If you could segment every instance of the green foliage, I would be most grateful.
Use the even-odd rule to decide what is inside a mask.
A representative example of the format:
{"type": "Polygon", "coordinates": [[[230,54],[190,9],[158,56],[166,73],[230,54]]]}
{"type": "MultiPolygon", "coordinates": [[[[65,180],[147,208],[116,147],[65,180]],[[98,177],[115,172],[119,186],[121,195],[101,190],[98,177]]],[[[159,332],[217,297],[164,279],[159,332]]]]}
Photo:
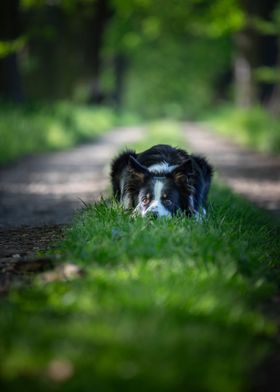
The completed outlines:
{"type": "MultiPolygon", "coordinates": [[[[151,390],[230,391],[240,391],[244,382],[243,378],[259,360],[265,349],[265,336],[269,336],[274,329],[253,306],[257,298],[265,298],[270,291],[260,275],[255,272],[259,267],[260,260],[256,260],[256,249],[243,243],[253,238],[252,228],[240,227],[240,218],[229,213],[229,204],[238,209],[232,198],[221,191],[217,194],[226,201],[223,206],[223,214],[215,205],[212,220],[201,225],[179,217],[169,221],[145,222],[141,219],[134,220],[114,205],[102,203],[88,209],[67,234],[61,251],[65,260],[70,259],[86,268],[86,276],[81,280],[43,284],[38,281],[37,285],[20,293],[14,292],[4,306],[5,316],[0,319],[1,334],[6,337],[2,347],[1,364],[5,387],[16,391],[24,379],[30,388],[45,391],[59,383],[51,370],[53,362],[70,364],[71,371],[58,390],[86,390],[89,386],[104,390],[151,390]],[[255,279],[251,282],[240,274],[238,262],[248,265],[249,272],[255,279]],[[230,214],[230,221],[224,225],[220,221],[226,222],[230,214]]],[[[269,230],[262,237],[262,243],[269,239],[269,230]]],[[[248,215],[242,219],[247,223],[248,215]]],[[[260,242],[259,231],[256,236],[260,242]]]]}
{"type": "Polygon", "coordinates": [[[147,138],[140,140],[135,147],[138,151],[146,149],[154,145],[162,143],[179,146],[183,146],[185,144],[185,140],[184,136],[181,132],[180,124],[176,121],[168,119],[162,120],[155,120],[148,123],[147,130],[147,138]]]}
{"type": "Polygon", "coordinates": [[[272,84],[276,82],[280,82],[280,72],[278,68],[274,67],[261,66],[263,67],[259,67],[255,70],[254,75],[255,79],[261,82],[272,84]]]}
{"type": "MultiPolygon", "coordinates": [[[[2,312],[0,318],[0,330],[3,337],[0,353],[0,365],[3,389],[16,392],[23,385],[30,390],[85,391],[90,389],[106,391],[156,391],[239,392],[248,386],[247,376],[267,351],[269,337],[275,333],[274,325],[259,312],[259,304],[270,296],[274,288],[273,281],[279,281],[279,275],[275,274],[279,252],[278,230],[257,210],[216,183],[212,191],[208,218],[200,222],[180,216],[169,219],[149,220],[133,217],[113,202],[103,202],[90,206],[77,216],[74,225],[66,231],[64,242],[58,246],[55,253],[60,255],[61,261],[73,261],[85,270],[85,276],[78,279],[43,283],[40,276],[32,287],[13,291],[8,298],[2,300],[2,312]]],[[[173,144],[182,145],[182,136],[174,123],[167,124],[159,135],[159,122],[150,128],[146,146],[152,142],[169,142],[173,134],[173,144]]]]}
{"type": "Polygon", "coordinates": [[[81,141],[93,138],[112,128],[116,124],[117,118],[110,109],[94,109],[89,107],[76,105],[64,102],[60,103],[47,105],[29,105],[17,107],[5,105],[0,107],[0,163],[8,162],[26,154],[35,153],[51,150],[68,148],[81,141]]]}
{"type": "Polygon", "coordinates": [[[240,109],[229,107],[225,107],[213,112],[207,118],[207,123],[212,125],[214,130],[216,130],[222,134],[229,136],[239,143],[253,148],[260,151],[278,153],[280,152],[280,127],[279,120],[273,117],[263,109],[260,107],[256,107],[249,109],[240,109]]]}
{"type": "Polygon", "coordinates": [[[132,41],[143,42],[150,42],[161,37],[173,37],[174,40],[179,37],[187,33],[195,36],[206,37],[220,37],[228,34],[241,28],[245,22],[245,16],[238,0],[204,0],[200,1],[194,0],[187,1],[181,0],[176,1],[172,0],[145,0],[141,1],[137,0],[128,1],[118,0],[111,0],[112,7],[115,13],[110,28],[110,41],[113,46],[130,52],[138,48],[134,45],[130,45],[132,41]],[[135,37],[131,42],[131,37],[135,37]]]}
{"type": "Polygon", "coordinates": [[[26,18],[30,21],[28,49],[20,59],[27,95],[34,99],[45,98],[82,97],[85,102],[91,92],[92,80],[98,77],[101,90],[109,100],[115,93],[116,69],[112,66],[115,56],[122,54],[126,59],[128,65],[124,88],[124,108],[135,110],[148,117],[163,115],[180,118],[193,117],[215,102],[217,91],[217,82],[230,69],[232,45],[229,34],[239,29],[244,23],[244,14],[237,0],[189,0],[164,0],[133,0],[129,1],[113,0],[108,1],[111,13],[104,30],[104,37],[93,37],[90,28],[90,21],[101,3],[94,0],[63,0],[52,2],[41,0],[22,0],[21,5],[26,18]],[[88,54],[91,45],[95,46],[94,39],[103,41],[98,58],[93,59],[88,54]],[[102,75],[93,75],[93,62],[98,62],[102,75]]]}
{"type": "Polygon", "coordinates": [[[221,75],[221,71],[230,64],[230,43],[228,39],[203,39],[187,36],[179,38],[175,41],[166,39],[142,48],[134,59],[134,65],[127,82],[128,87],[125,98],[125,105],[130,110],[136,111],[147,117],[164,116],[184,119],[197,117],[204,110],[210,107],[215,99],[215,92],[213,87],[221,75]]]}
{"type": "Polygon", "coordinates": [[[125,100],[126,107],[138,111],[143,115],[149,117],[166,116],[180,118],[188,118],[196,116],[215,102],[216,94],[216,85],[219,80],[230,67],[232,46],[229,34],[241,27],[244,22],[243,12],[236,0],[194,1],[137,1],[125,2],[121,0],[112,0],[116,15],[112,19],[107,29],[104,52],[109,56],[119,52],[125,53],[129,59],[130,67],[126,85],[125,100]]]}
{"type": "Polygon", "coordinates": [[[23,48],[23,47],[26,43],[26,39],[28,39],[24,36],[20,36],[20,37],[14,40],[5,40],[7,41],[0,40],[0,59],[5,57],[9,55],[14,52],[18,51],[23,48]]]}
{"type": "MultiPolygon", "coordinates": [[[[201,113],[218,99],[227,95],[231,83],[227,77],[232,69],[233,60],[238,50],[237,41],[232,39],[233,32],[241,31],[247,24],[254,33],[250,38],[256,52],[256,64],[252,66],[256,84],[262,82],[276,85],[279,80],[279,73],[276,68],[266,66],[274,59],[269,59],[267,50],[263,47],[269,36],[279,36],[279,1],[271,6],[271,18],[261,15],[261,6],[252,7],[237,0],[109,0],[105,1],[95,0],[20,0],[21,11],[29,24],[24,41],[0,42],[0,56],[4,56],[15,50],[21,50],[22,54],[19,59],[27,95],[33,99],[74,97],[86,101],[92,93],[92,86],[96,85],[107,102],[111,102],[116,95],[117,80],[123,79],[127,82],[125,86],[119,86],[118,92],[125,90],[125,105],[149,117],[163,115],[185,118],[194,117],[201,113]],[[115,58],[125,58],[129,75],[121,75],[116,72],[115,58]],[[101,12],[101,4],[106,5],[108,12],[101,12]],[[21,48],[26,40],[25,51],[21,48]],[[95,24],[95,17],[99,18],[99,22],[95,24]]],[[[259,92],[255,98],[261,101],[259,92]]]]}

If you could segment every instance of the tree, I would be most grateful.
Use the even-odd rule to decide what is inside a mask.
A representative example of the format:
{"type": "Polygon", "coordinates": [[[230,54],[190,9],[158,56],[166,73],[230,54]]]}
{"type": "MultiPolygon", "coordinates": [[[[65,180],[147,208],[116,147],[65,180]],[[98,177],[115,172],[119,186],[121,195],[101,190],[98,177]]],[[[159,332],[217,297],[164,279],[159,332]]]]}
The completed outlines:
{"type": "Polygon", "coordinates": [[[0,99],[11,100],[17,102],[23,101],[23,93],[21,77],[18,62],[18,53],[12,48],[17,46],[22,30],[19,8],[19,0],[5,0],[1,2],[0,23],[0,43],[5,50],[4,50],[0,59],[0,99]]]}
{"type": "Polygon", "coordinates": [[[277,59],[275,68],[273,70],[273,83],[274,81],[272,93],[269,101],[268,102],[268,108],[273,115],[280,115],[280,26],[280,2],[278,2],[278,4],[275,10],[274,15],[274,25],[276,29],[277,45],[277,59]]]}
{"type": "Polygon", "coordinates": [[[102,50],[104,42],[104,34],[109,20],[112,14],[109,4],[107,0],[97,0],[93,3],[92,8],[93,12],[88,12],[85,18],[86,22],[85,27],[85,55],[88,62],[91,66],[92,74],[92,78],[89,97],[89,101],[95,104],[99,104],[103,102],[105,98],[105,96],[100,83],[102,66],[102,50]]]}
{"type": "Polygon", "coordinates": [[[235,82],[236,102],[238,106],[247,107],[260,102],[267,94],[267,84],[258,82],[256,76],[256,72],[259,67],[275,65],[276,56],[272,56],[275,48],[275,36],[267,33],[263,30],[263,26],[272,21],[273,12],[279,0],[243,0],[240,4],[244,13],[245,21],[243,28],[235,33],[235,50],[234,70],[235,82]],[[266,64],[267,59],[270,59],[270,63],[266,64]]]}

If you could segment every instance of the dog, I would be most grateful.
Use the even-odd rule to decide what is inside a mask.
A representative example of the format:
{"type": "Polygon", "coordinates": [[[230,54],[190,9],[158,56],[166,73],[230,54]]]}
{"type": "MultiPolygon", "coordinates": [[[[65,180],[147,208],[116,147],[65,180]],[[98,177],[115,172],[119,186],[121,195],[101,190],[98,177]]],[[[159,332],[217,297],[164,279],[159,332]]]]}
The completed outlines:
{"type": "Polygon", "coordinates": [[[133,150],[126,150],[116,157],[111,164],[111,179],[114,198],[122,204],[125,209],[132,209],[136,213],[144,217],[148,216],[153,217],[172,217],[180,212],[185,214],[186,216],[199,218],[206,215],[207,198],[212,177],[213,169],[208,163],[205,158],[194,155],[190,155],[182,149],[176,148],[169,145],[158,144],[143,152],[137,153],[133,150]]]}

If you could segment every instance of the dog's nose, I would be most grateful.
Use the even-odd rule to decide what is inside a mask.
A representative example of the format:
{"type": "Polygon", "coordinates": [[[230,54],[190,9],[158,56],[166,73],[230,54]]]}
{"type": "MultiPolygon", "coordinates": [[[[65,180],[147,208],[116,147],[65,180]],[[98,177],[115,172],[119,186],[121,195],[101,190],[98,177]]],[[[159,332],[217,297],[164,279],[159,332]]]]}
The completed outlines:
{"type": "Polygon", "coordinates": [[[148,216],[152,218],[157,218],[158,217],[158,213],[159,212],[155,211],[152,210],[148,212],[148,216]]]}

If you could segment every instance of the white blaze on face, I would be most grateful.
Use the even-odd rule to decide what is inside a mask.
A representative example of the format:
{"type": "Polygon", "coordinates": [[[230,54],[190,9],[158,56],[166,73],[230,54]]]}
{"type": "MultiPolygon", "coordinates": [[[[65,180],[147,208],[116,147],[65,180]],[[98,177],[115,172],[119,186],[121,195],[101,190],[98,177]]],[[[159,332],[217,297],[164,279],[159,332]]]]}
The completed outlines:
{"type": "Polygon", "coordinates": [[[154,195],[153,199],[151,203],[147,209],[143,214],[144,215],[150,212],[156,212],[160,218],[161,215],[162,216],[171,216],[171,212],[167,210],[164,206],[161,201],[161,197],[164,184],[162,180],[156,180],[154,184],[153,195],[154,195]]]}
{"type": "Polygon", "coordinates": [[[156,180],[154,184],[154,192],[153,190],[154,195],[154,199],[155,201],[159,201],[160,203],[161,197],[163,186],[164,185],[162,180],[156,180]]]}

